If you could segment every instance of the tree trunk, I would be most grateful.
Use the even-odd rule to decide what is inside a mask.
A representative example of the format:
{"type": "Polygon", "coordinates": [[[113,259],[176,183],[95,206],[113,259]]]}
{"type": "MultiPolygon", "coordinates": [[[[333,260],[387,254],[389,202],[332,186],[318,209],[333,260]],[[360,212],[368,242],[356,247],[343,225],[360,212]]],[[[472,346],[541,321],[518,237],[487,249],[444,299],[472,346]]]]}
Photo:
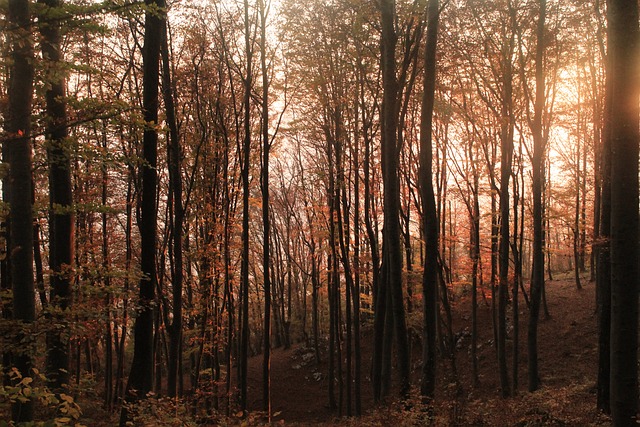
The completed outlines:
{"type": "Polygon", "coordinates": [[[605,99],[601,140],[601,167],[600,171],[601,195],[597,258],[596,288],[597,298],[598,330],[598,368],[597,391],[597,408],[607,414],[611,412],[610,400],[610,372],[611,366],[610,362],[611,356],[610,352],[611,318],[611,261],[610,257],[611,209],[611,136],[610,130],[611,122],[612,101],[611,84],[611,76],[607,74],[605,84],[605,99]]]}
{"type": "Polygon", "coordinates": [[[544,202],[542,189],[544,181],[544,167],[545,163],[544,156],[546,151],[543,137],[542,116],[545,103],[544,48],[544,34],[546,11],[546,0],[540,0],[537,30],[536,63],[536,95],[533,127],[532,131],[534,139],[532,166],[533,170],[532,194],[533,200],[533,267],[530,294],[531,295],[530,304],[527,342],[528,348],[528,388],[531,392],[537,390],[539,386],[538,359],[537,331],[542,291],[544,284],[544,246],[543,208],[544,202]]]}
{"type": "Polygon", "coordinates": [[[398,170],[399,165],[399,149],[397,142],[398,117],[397,113],[398,93],[398,84],[396,74],[395,52],[397,37],[395,30],[395,0],[383,0],[380,2],[382,31],[381,38],[381,63],[383,86],[382,119],[382,172],[384,187],[384,212],[383,249],[386,274],[382,276],[384,282],[379,285],[387,287],[392,309],[388,314],[393,316],[393,321],[397,346],[397,354],[401,396],[408,397],[410,383],[410,360],[402,285],[402,251],[400,239],[401,232],[399,220],[400,202],[400,196],[398,170]]]}
{"type": "Polygon", "coordinates": [[[423,359],[421,393],[422,397],[429,400],[433,399],[435,390],[436,370],[436,325],[438,317],[437,311],[438,257],[439,246],[438,235],[438,222],[432,174],[433,154],[432,128],[433,124],[433,113],[435,98],[436,72],[436,59],[439,11],[439,0],[430,0],[427,7],[427,29],[424,65],[424,88],[422,100],[422,113],[420,125],[420,147],[419,180],[421,193],[422,219],[422,226],[425,237],[425,253],[422,284],[423,290],[423,359]]]}
{"type": "Polygon", "coordinates": [[[247,389],[247,364],[249,340],[249,262],[249,191],[249,177],[251,141],[250,110],[251,104],[252,76],[252,61],[253,53],[251,45],[250,33],[249,10],[248,0],[244,0],[244,15],[246,70],[243,105],[244,111],[244,136],[241,167],[243,200],[242,223],[242,251],[240,289],[241,304],[239,321],[240,325],[239,385],[240,391],[240,409],[246,414],[248,402],[247,389]]]}
{"type": "Polygon", "coordinates": [[[168,359],[167,376],[168,397],[176,397],[178,393],[178,375],[183,324],[182,306],[183,280],[183,252],[182,248],[184,213],[182,198],[181,154],[174,102],[173,85],[171,75],[167,23],[165,18],[161,24],[162,28],[162,44],[161,48],[162,58],[162,92],[166,113],[166,120],[169,128],[168,157],[170,198],[173,206],[173,216],[170,221],[172,227],[171,240],[173,259],[172,280],[172,321],[168,328],[170,344],[168,359]]]}
{"type": "Polygon", "coordinates": [[[613,424],[617,426],[636,425],[638,402],[638,353],[638,285],[639,225],[638,196],[639,117],[638,100],[639,93],[638,74],[638,52],[639,42],[638,19],[638,3],[634,0],[613,0],[608,2],[607,15],[608,20],[609,68],[611,103],[610,129],[611,147],[611,361],[610,397],[613,424]]]}
{"type": "Polygon", "coordinates": [[[258,4],[260,19],[260,29],[261,33],[260,42],[262,85],[262,118],[261,122],[262,144],[262,160],[261,179],[262,201],[263,241],[263,280],[265,300],[264,313],[263,378],[263,395],[262,408],[267,417],[267,422],[271,421],[270,367],[271,347],[271,286],[269,273],[270,269],[270,228],[269,205],[269,156],[270,152],[268,94],[269,80],[266,59],[266,25],[267,13],[265,0],[260,0],[258,4]]]}
{"type": "MultiPolygon", "coordinates": [[[[480,255],[480,220],[479,189],[479,174],[474,164],[473,169],[473,200],[472,223],[472,347],[471,349],[473,384],[476,389],[479,385],[479,372],[477,350],[478,332],[477,305],[478,307],[477,296],[478,285],[482,284],[482,273],[479,269],[480,255]]],[[[471,162],[475,162],[470,155],[471,162]]]]}
{"type": "MultiPolygon", "coordinates": [[[[30,19],[29,2],[25,0],[10,0],[8,4],[7,17],[8,27],[12,29],[9,33],[11,66],[7,92],[8,96],[8,115],[5,126],[7,134],[3,149],[10,166],[8,180],[9,203],[10,207],[9,217],[10,229],[9,234],[10,274],[12,282],[13,300],[12,312],[14,320],[20,324],[20,330],[15,334],[19,351],[13,355],[13,364],[23,376],[30,376],[35,352],[30,326],[35,319],[35,295],[33,271],[33,218],[31,197],[32,191],[30,127],[33,87],[33,44],[30,32],[30,19]]],[[[24,402],[17,401],[12,404],[12,419],[15,423],[30,422],[33,417],[33,400],[24,402]]]]}
{"type": "MultiPolygon", "coordinates": [[[[154,355],[154,315],[155,291],[157,284],[155,254],[156,256],[157,231],[157,144],[159,65],[162,19],[155,11],[146,11],[145,16],[145,29],[143,53],[143,112],[144,124],[143,147],[143,161],[140,166],[142,174],[142,193],[139,222],[141,247],[140,262],[140,270],[143,275],[139,283],[139,307],[134,327],[134,354],[127,386],[126,399],[134,401],[144,398],[153,389],[154,355]]],[[[163,0],[147,0],[147,5],[156,7],[163,11],[165,6],[163,0]]],[[[127,407],[123,406],[119,425],[124,426],[128,419],[127,407]]]]}
{"type": "Polygon", "coordinates": [[[43,39],[41,46],[43,58],[48,62],[47,90],[45,95],[47,120],[47,154],[49,166],[49,181],[50,197],[49,212],[50,216],[49,239],[50,244],[49,261],[51,272],[51,288],[50,299],[58,314],[54,315],[54,327],[47,335],[47,375],[50,385],[54,390],[61,391],[68,382],[69,373],[69,340],[65,338],[67,326],[64,312],[70,308],[72,295],[71,290],[72,276],[71,267],[74,257],[74,220],[71,207],[73,203],[71,185],[70,150],[66,147],[68,134],[66,112],[66,82],[61,45],[60,23],[53,18],[62,6],[61,0],[40,0],[45,6],[41,16],[42,23],[40,29],[43,39]]]}
{"type": "MultiPolygon", "coordinates": [[[[106,302],[106,328],[104,342],[105,340],[105,406],[108,411],[112,411],[113,405],[113,338],[112,317],[113,297],[110,289],[111,283],[110,268],[109,245],[108,217],[106,211],[101,213],[102,227],[102,264],[104,277],[103,280],[106,291],[105,304],[106,302]]],[[[102,177],[101,202],[103,206],[107,206],[108,200],[108,175],[107,162],[103,160],[101,167],[102,177]]],[[[102,148],[107,152],[108,147],[106,134],[105,132],[102,143],[102,148]]],[[[113,324],[117,325],[115,318],[113,324]]],[[[115,335],[117,338],[117,330],[115,335]]]]}
{"type": "MultiPolygon", "coordinates": [[[[510,395],[508,372],[506,357],[506,309],[508,296],[509,280],[508,276],[509,268],[509,182],[512,171],[513,141],[514,126],[513,111],[513,76],[511,55],[507,55],[503,60],[503,79],[501,115],[502,115],[500,135],[501,141],[501,164],[500,168],[501,178],[500,197],[499,201],[500,219],[499,269],[498,308],[498,330],[497,339],[499,371],[502,397],[506,397],[510,395]]],[[[509,37],[507,52],[513,52],[514,34],[512,33],[509,37]]],[[[514,19],[515,11],[510,3],[509,10],[511,17],[511,24],[515,25],[514,19]]]]}
{"type": "Polygon", "coordinates": [[[360,321],[360,175],[359,150],[358,119],[358,103],[356,99],[355,106],[355,114],[356,130],[353,153],[353,168],[355,173],[354,182],[354,255],[353,267],[355,279],[354,280],[352,296],[353,302],[354,354],[355,358],[354,365],[354,401],[355,416],[359,417],[362,413],[361,380],[361,367],[362,363],[361,348],[360,321]]]}

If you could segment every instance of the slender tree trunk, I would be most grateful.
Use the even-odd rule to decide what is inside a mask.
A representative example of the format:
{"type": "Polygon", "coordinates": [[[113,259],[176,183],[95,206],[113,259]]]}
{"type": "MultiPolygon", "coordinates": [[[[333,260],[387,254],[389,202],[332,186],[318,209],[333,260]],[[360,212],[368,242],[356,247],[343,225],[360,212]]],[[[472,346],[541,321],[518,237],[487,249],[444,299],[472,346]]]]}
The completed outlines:
{"type": "MultiPolygon", "coordinates": [[[[42,243],[40,237],[41,228],[38,219],[34,217],[33,232],[34,258],[35,274],[35,288],[38,294],[39,299],[42,306],[43,310],[48,308],[48,298],[45,286],[44,272],[41,247],[42,243]]],[[[32,178],[32,203],[35,203],[35,185],[32,178]]],[[[7,221],[7,228],[9,225],[7,221]]],[[[7,255],[7,261],[9,258],[7,255]]],[[[7,232],[6,231],[8,237],[8,230],[7,232]]],[[[8,198],[3,199],[7,200],[8,198]]]]}
{"type": "Polygon", "coordinates": [[[545,163],[544,156],[546,151],[543,137],[542,118],[545,102],[544,47],[544,34],[546,11],[546,0],[540,0],[537,30],[536,65],[536,96],[534,108],[533,136],[534,142],[532,166],[533,170],[532,195],[533,199],[533,267],[530,293],[531,297],[530,304],[527,342],[528,348],[528,391],[534,391],[538,389],[539,385],[537,332],[542,291],[544,284],[544,244],[543,209],[544,201],[543,197],[544,167],[545,163]]]}
{"type": "MultiPolygon", "coordinates": [[[[503,77],[501,123],[501,164],[500,168],[501,180],[499,207],[500,211],[499,274],[498,303],[498,344],[498,361],[502,396],[507,397],[511,393],[509,385],[508,372],[506,357],[506,316],[507,296],[509,285],[509,220],[509,205],[510,201],[509,190],[509,182],[512,171],[513,141],[514,126],[513,111],[513,75],[511,58],[508,54],[503,60],[504,72],[503,77]]],[[[507,52],[513,52],[514,36],[513,32],[509,38],[507,52]]],[[[510,3],[509,11],[513,25],[515,11],[510,3]]]]}
{"type": "Polygon", "coordinates": [[[167,22],[164,18],[162,24],[162,67],[163,97],[166,113],[166,119],[169,129],[168,154],[169,178],[173,211],[171,241],[173,258],[172,281],[172,321],[169,327],[169,335],[170,345],[168,358],[167,383],[169,397],[176,397],[178,393],[178,375],[182,337],[183,319],[182,311],[183,277],[183,252],[182,248],[184,213],[182,198],[181,154],[174,102],[173,86],[171,77],[167,22]]]}
{"type": "MultiPolygon", "coordinates": [[[[478,304],[477,299],[477,292],[478,286],[482,281],[481,279],[482,273],[479,269],[480,255],[480,216],[479,197],[478,193],[479,187],[479,175],[476,167],[473,165],[473,206],[472,231],[473,235],[472,242],[472,331],[472,346],[471,350],[472,362],[473,386],[477,388],[479,385],[479,372],[477,350],[478,330],[477,308],[478,304]]],[[[473,157],[470,156],[471,162],[474,162],[473,157]]]]}
{"type": "Polygon", "coordinates": [[[266,413],[269,423],[271,419],[270,367],[271,349],[271,286],[269,273],[270,269],[270,228],[269,205],[269,156],[270,152],[268,94],[269,82],[266,58],[266,32],[267,6],[264,0],[259,0],[260,28],[261,34],[260,43],[262,86],[262,118],[261,122],[262,144],[262,161],[261,178],[262,200],[263,242],[263,280],[265,300],[264,313],[263,378],[263,409],[266,413]]]}
{"type": "MultiPolygon", "coordinates": [[[[117,325],[115,318],[112,325],[112,318],[113,296],[110,290],[111,285],[109,247],[109,239],[108,220],[107,211],[101,213],[102,227],[102,264],[104,277],[103,279],[106,292],[105,303],[106,301],[106,328],[104,342],[105,340],[105,406],[108,411],[111,411],[113,407],[113,343],[113,325],[117,325]]],[[[106,161],[103,161],[101,166],[102,176],[102,187],[101,202],[103,206],[107,206],[108,200],[108,171],[106,161]]],[[[102,148],[106,154],[108,148],[106,134],[102,142],[102,148]]],[[[115,335],[117,336],[117,330],[115,335]]]]}
{"type": "Polygon", "coordinates": [[[398,84],[396,74],[395,52],[397,37],[395,30],[395,0],[381,0],[380,4],[381,14],[381,43],[382,51],[381,62],[383,86],[382,117],[382,171],[384,187],[384,236],[383,251],[387,254],[384,258],[386,266],[381,285],[388,288],[392,311],[387,314],[393,315],[393,321],[397,346],[397,356],[401,396],[408,397],[410,382],[410,360],[402,285],[402,251],[400,239],[401,232],[399,223],[400,195],[398,171],[399,157],[399,149],[397,142],[398,117],[397,113],[398,93],[398,84]]]}
{"type": "Polygon", "coordinates": [[[439,0],[430,0],[427,7],[427,24],[426,47],[424,63],[424,88],[422,100],[422,113],[420,125],[420,148],[419,179],[421,194],[422,214],[422,226],[425,236],[425,254],[422,283],[423,289],[423,329],[423,358],[421,395],[428,400],[433,399],[435,390],[436,370],[436,325],[438,317],[437,311],[438,255],[439,247],[438,222],[432,174],[433,154],[432,128],[433,124],[433,113],[435,98],[437,37],[438,33],[439,9],[439,0]]]}
{"type": "Polygon", "coordinates": [[[242,225],[242,249],[241,272],[241,293],[240,346],[239,376],[240,398],[240,408],[246,414],[248,402],[247,387],[247,362],[249,347],[249,258],[249,195],[249,172],[250,166],[251,132],[250,114],[252,82],[253,76],[252,70],[253,52],[251,41],[248,0],[244,0],[244,18],[245,40],[246,70],[243,105],[244,111],[244,136],[241,167],[243,200],[242,225]]]}
{"type": "Polygon", "coordinates": [[[362,363],[361,348],[360,321],[360,177],[359,172],[360,168],[359,155],[359,136],[357,132],[358,126],[358,104],[356,100],[355,122],[356,120],[356,131],[353,155],[353,168],[355,173],[354,180],[354,268],[354,280],[352,296],[353,302],[354,354],[355,358],[354,365],[354,402],[355,416],[359,417],[362,413],[361,380],[361,367],[362,363]]]}
{"type": "MultiPolygon", "coordinates": [[[[576,142],[576,150],[577,148],[575,163],[576,163],[574,188],[575,194],[575,200],[574,223],[572,228],[573,236],[574,273],[575,283],[578,290],[582,289],[580,278],[581,263],[580,230],[580,217],[581,207],[580,188],[581,177],[580,165],[581,153],[580,130],[580,110],[578,113],[578,134],[576,142]]],[[[579,100],[580,102],[580,91],[578,87],[579,100]]]]}
{"type": "MultiPolygon", "coordinates": [[[[500,277],[498,289],[498,365],[500,373],[500,387],[503,398],[511,394],[509,383],[509,374],[507,369],[506,346],[507,331],[506,312],[509,283],[509,180],[512,172],[514,119],[513,118],[513,66],[511,62],[511,54],[503,58],[503,65],[502,112],[500,135],[500,151],[501,155],[500,164],[500,230],[499,263],[500,277]]],[[[507,52],[513,52],[514,36],[512,32],[507,43],[507,52]]],[[[511,24],[515,26],[515,11],[509,3],[509,13],[511,17],[511,24]]]]}
{"type": "MultiPolygon", "coordinates": [[[[133,401],[144,398],[153,389],[154,335],[154,313],[155,291],[157,284],[155,255],[157,240],[157,142],[159,67],[160,48],[162,25],[162,19],[155,11],[146,11],[145,16],[145,29],[143,53],[143,107],[144,125],[142,171],[142,194],[139,221],[141,245],[140,268],[143,275],[139,284],[139,307],[134,327],[134,353],[127,388],[126,398],[133,401]]],[[[147,5],[156,7],[163,11],[164,7],[163,0],[147,0],[147,5]]],[[[124,426],[128,419],[127,407],[123,406],[119,425],[124,426]]]]}
{"type": "MultiPolygon", "coordinates": [[[[513,177],[514,190],[513,205],[513,221],[514,225],[512,250],[514,261],[514,278],[511,286],[512,294],[512,322],[513,326],[512,347],[512,387],[513,395],[516,396],[519,384],[518,372],[520,351],[519,353],[519,311],[518,288],[520,281],[521,267],[520,254],[517,247],[518,237],[518,227],[519,223],[518,212],[518,206],[521,195],[520,192],[521,190],[518,185],[518,174],[514,172],[513,177]]],[[[522,169],[522,142],[521,140],[519,154],[519,168],[522,169]]]]}

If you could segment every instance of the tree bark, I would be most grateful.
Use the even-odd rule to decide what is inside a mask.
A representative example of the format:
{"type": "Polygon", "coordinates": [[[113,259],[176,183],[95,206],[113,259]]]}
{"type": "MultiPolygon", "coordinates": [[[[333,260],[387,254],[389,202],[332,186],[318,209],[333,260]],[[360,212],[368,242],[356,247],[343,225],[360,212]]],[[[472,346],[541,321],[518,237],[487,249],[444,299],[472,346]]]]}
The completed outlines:
{"type": "MultiPolygon", "coordinates": [[[[508,37],[506,49],[507,54],[502,59],[502,65],[503,71],[500,139],[501,143],[501,163],[500,167],[501,179],[499,206],[500,217],[499,268],[498,308],[498,330],[497,339],[499,371],[502,397],[506,397],[511,394],[509,383],[506,356],[506,309],[508,296],[509,280],[508,276],[509,268],[509,204],[510,200],[509,191],[509,182],[512,171],[514,122],[513,113],[513,66],[511,60],[514,44],[514,33],[512,32],[508,37]]],[[[515,25],[515,11],[509,2],[509,10],[511,25],[515,25]]]]}
{"type": "MultiPolygon", "coordinates": [[[[145,28],[143,52],[143,114],[144,122],[142,171],[142,195],[140,207],[140,219],[139,223],[141,248],[140,261],[140,268],[143,275],[139,283],[139,308],[134,327],[134,353],[126,393],[126,399],[132,401],[142,399],[153,389],[154,357],[154,313],[155,291],[157,284],[156,268],[157,220],[157,140],[159,84],[159,65],[162,17],[155,11],[148,10],[145,14],[145,28]]],[[[164,13],[164,0],[146,0],[145,4],[149,7],[155,7],[164,13]]],[[[127,407],[123,406],[119,425],[124,426],[128,418],[127,407]]]]}
{"type": "Polygon", "coordinates": [[[421,393],[422,397],[430,400],[434,398],[436,375],[436,323],[438,318],[437,310],[438,262],[439,240],[437,210],[434,191],[432,167],[433,162],[432,133],[436,77],[436,59],[439,11],[439,0],[430,0],[427,7],[427,28],[424,65],[424,88],[422,100],[422,113],[420,125],[420,150],[419,179],[421,194],[422,214],[422,226],[425,237],[425,254],[422,280],[424,329],[423,336],[423,359],[421,393]]]}
{"type": "Polygon", "coordinates": [[[49,261],[51,272],[50,280],[51,288],[50,299],[52,306],[56,308],[52,329],[47,335],[47,378],[53,390],[62,391],[69,379],[69,343],[66,330],[68,326],[65,319],[65,311],[70,310],[71,302],[72,264],[74,257],[74,216],[72,210],[71,170],[70,151],[66,146],[68,136],[66,110],[66,81],[62,54],[60,45],[62,41],[59,21],[52,19],[62,6],[62,0],[40,0],[44,7],[41,18],[40,32],[43,38],[41,46],[43,58],[48,64],[46,100],[47,130],[47,155],[49,167],[49,188],[50,192],[49,213],[50,217],[49,238],[49,261]]]}
{"type": "Polygon", "coordinates": [[[543,199],[542,188],[544,180],[545,151],[542,124],[542,117],[545,101],[544,48],[544,35],[546,11],[546,0],[540,0],[537,30],[536,63],[536,95],[534,109],[533,133],[534,143],[532,164],[533,170],[532,194],[533,200],[533,267],[530,294],[531,295],[529,315],[527,343],[528,347],[528,391],[536,391],[539,386],[538,358],[537,332],[542,291],[544,284],[544,259],[543,242],[544,238],[543,217],[543,199]]]}
{"type": "Polygon", "coordinates": [[[246,68],[246,75],[244,81],[244,97],[243,101],[244,115],[244,135],[241,168],[243,209],[242,214],[242,252],[240,286],[240,293],[241,301],[239,323],[240,323],[239,368],[240,409],[246,414],[248,404],[247,399],[247,362],[249,346],[249,299],[248,295],[249,289],[249,196],[249,177],[251,141],[250,110],[251,102],[253,49],[251,45],[249,14],[249,5],[248,0],[244,0],[244,17],[246,68]]]}
{"type": "Polygon", "coordinates": [[[639,223],[638,198],[639,114],[638,97],[640,93],[638,81],[638,50],[639,45],[638,6],[636,0],[612,0],[608,2],[607,15],[608,21],[609,69],[611,100],[610,132],[611,144],[611,383],[610,397],[613,424],[617,426],[636,425],[638,405],[638,373],[637,369],[638,329],[639,223]]]}
{"type": "Polygon", "coordinates": [[[268,422],[271,422],[270,364],[271,352],[271,286],[269,273],[270,269],[270,228],[269,205],[270,201],[269,186],[269,157],[270,151],[269,128],[269,113],[268,96],[269,80],[266,55],[266,22],[268,10],[264,0],[260,0],[258,4],[260,19],[260,47],[262,82],[262,116],[261,123],[262,145],[262,160],[261,179],[262,201],[263,243],[263,262],[264,308],[263,377],[263,397],[262,408],[266,413],[268,422]]]}
{"type": "MultiPolygon", "coordinates": [[[[31,35],[29,2],[25,0],[9,0],[7,14],[11,64],[8,86],[8,113],[6,123],[7,139],[5,139],[3,150],[10,167],[8,178],[10,211],[9,216],[10,229],[9,234],[10,274],[12,280],[13,302],[12,311],[13,317],[20,325],[21,330],[16,334],[19,350],[13,356],[13,364],[23,376],[30,376],[34,360],[35,347],[29,331],[30,325],[35,319],[35,295],[33,271],[33,218],[31,197],[32,191],[30,127],[33,90],[33,44],[31,35]]],[[[17,423],[30,422],[33,417],[33,401],[28,399],[25,403],[17,401],[12,404],[12,420],[17,423]]]]}
{"type": "Polygon", "coordinates": [[[395,52],[397,37],[395,29],[395,0],[383,0],[380,2],[382,31],[381,38],[381,47],[382,51],[381,62],[383,86],[382,117],[382,171],[384,187],[384,214],[383,247],[385,268],[380,286],[386,286],[391,300],[391,310],[387,315],[392,315],[397,347],[397,356],[401,396],[408,397],[410,383],[410,360],[402,285],[402,249],[400,239],[401,233],[399,220],[400,202],[400,195],[398,169],[399,165],[399,149],[397,141],[398,116],[397,112],[398,94],[398,85],[396,73],[395,52]]]}
{"type": "Polygon", "coordinates": [[[171,75],[167,21],[165,16],[161,24],[162,40],[161,44],[162,66],[162,93],[166,114],[166,121],[169,128],[169,137],[167,150],[168,154],[168,160],[170,197],[173,209],[173,215],[170,221],[172,227],[171,234],[171,240],[173,260],[173,267],[171,272],[172,292],[172,323],[168,325],[169,335],[169,349],[167,373],[167,391],[169,397],[176,397],[178,393],[178,376],[183,324],[182,306],[183,302],[183,252],[182,247],[184,215],[184,209],[182,197],[181,150],[180,146],[174,101],[173,84],[171,75]]]}

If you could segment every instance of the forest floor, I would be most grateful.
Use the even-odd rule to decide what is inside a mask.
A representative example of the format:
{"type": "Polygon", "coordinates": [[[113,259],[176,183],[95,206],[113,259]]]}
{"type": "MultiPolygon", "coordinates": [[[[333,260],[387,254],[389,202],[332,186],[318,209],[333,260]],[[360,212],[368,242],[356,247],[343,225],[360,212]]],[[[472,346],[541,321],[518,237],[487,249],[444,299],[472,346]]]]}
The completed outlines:
{"type": "MultiPolygon", "coordinates": [[[[275,349],[271,361],[272,411],[275,415],[273,419],[291,425],[424,425],[430,421],[436,425],[511,426],[538,426],[542,425],[565,426],[608,425],[611,420],[596,410],[597,338],[595,306],[595,284],[583,278],[583,290],[577,290],[574,280],[561,278],[547,283],[547,299],[550,317],[545,319],[542,311],[539,329],[539,364],[541,388],[533,394],[527,391],[527,354],[526,345],[528,309],[520,293],[519,361],[518,366],[519,386],[515,397],[503,399],[500,395],[497,360],[493,339],[490,305],[479,296],[478,321],[478,352],[480,385],[473,389],[470,346],[471,312],[470,295],[459,295],[452,302],[453,330],[457,337],[456,352],[456,365],[460,387],[453,381],[451,362],[441,360],[438,366],[439,378],[433,412],[425,413],[417,403],[409,408],[396,404],[375,410],[369,377],[372,343],[370,328],[363,331],[363,366],[362,403],[364,416],[360,419],[340,417],[337,410],[329,411],[326,356],[319,366],[313,361],[313,350],[300,345],[289,350],[275,349]]],[[[256,398],[250,403],[255,410],[261,409],[262,359],[259,355],[249,361],[250,395],[256,398]]],[[[420,343],[414,342],[412,365],[414,371],[413,383],[418,386],[420,371],[420,343]]],[[[510,379],[513,385],[513,328],[509,326],[507,347],[510,379]]],[[[509,305],[508,324],[512,325],[512,306],[509,305]]]]}
{"type": "MultiPolygon", "coordinates": [[[[316,364],[312,348],[298,344],[287,350],[273,349],[271,363],[272,411],[274,423],[298,426],[316,425],[333,426],[411,426],[415,425],[506,426],[572,426],[609,425],[611,420],[596,410],[597,338],[595,307],[595,284],[583,278],[583,290],[577,290],[574,281],[566,277],[547,282],[547,298],[550,317],[545,319],[542,312],[539,330],[539,367],[542,386],[537,392],[527,392],[527,364],[526,337],[528,310],[520,292],[519,364],[518,369],[519,386],[515,397],[500,398],[496,351],[493,340],[490,304],[479,295],[478,320],[478,339],[479,385],[473,388],[471,354],[471,302],[469,293],[459,292],[452,301],[453,331],[456,336],[455,359],[459,382],[455,384],[451,362],[440,359],[438,365],[438,383],[433,408],[426,410],[416,398],[407,404],[392,402],[384,406],[374,406],[369,375],[373,344],[372,327],[365,323],[362,333],[362,418],[346,417],[346,403],[341,411],[329,409],[326,346],[320,363],[316,364]]],[[[253,414],[248,420],[220,418],[206,425],[262,425],[262,355],[249,359],[249,404],[253,414]]],[[[78,400],[83,412],[79,422],[88,426],[117,426],[117,413],[106,414],[101,405],[101,394],[98,386],[90,393],[85,388],[78,400]]],[[[172,403],[156,401],[138,425],[194,425],[186,409],[172,407],[172,403]]],[[[413,382],[415,394],[419,388],[421,361],[421,344],[414,338],[412,356],[413,382]]],[[[507,344],[510,381],[513,385],[512,355],[514,330],[509,326],[507,344]]],[[[413,313],[409,318],[409,325],[420,325],[421,313],[413,313]]],[[[508,326],[512,324],[512,305],[508,309],[508,326]]]]}

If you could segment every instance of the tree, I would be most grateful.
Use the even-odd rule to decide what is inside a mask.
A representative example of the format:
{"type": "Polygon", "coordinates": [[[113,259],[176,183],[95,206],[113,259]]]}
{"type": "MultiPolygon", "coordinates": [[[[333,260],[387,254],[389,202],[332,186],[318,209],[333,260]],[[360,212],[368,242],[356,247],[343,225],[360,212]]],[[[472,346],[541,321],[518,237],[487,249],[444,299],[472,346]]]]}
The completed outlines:
{"type": "MultiPolygon", "coordinates": [[[[498,315],[498,359],[502,397],[506,397],[510,394],[506,358],[506,311],[508,287],[509,259],[509,182],[512,170],[514,127],[513,94],[513,67],[511,57],[514,50],[514,31],[510,31],[505,42],[505,53],[501,60],[502,79],[500,139],[501,157],[500,174],[501,178],[500,185],[500,200],[499,204],[500,214],[499,270],[498,315]]],[[[515,24],[515,10],[510,0],[508,0],[508,4],[510,28],[515,24]]]]}
{"type": "Polygon", "coordinates": [[[250,111],[251,104],[253,47],[251,41],[248,0],[244,0],[244,19],[245,39],[246,73],[244,80],[243,106],[244,110],[244,137],[242,149],[241,171],[242,185],[242,253],[240,287],[240,294],[241,302],[240,311],[241,315],[240,321],[239,370],[240,396],[240,407],[243,412],[247,410],[247,364],[249,340],[249,234],[249,177],[251,142],[251,134],[250,111]]]}
{"type": "Polygon", "coordinates": [[[169,175],[169,200],[173,209],[173,215],[170,219],[171,231],[171,245],[168,252],[172,255],[173,266],[172,270],[172,295],[173,319],[169,327],[170,345],[168,359],[168,372],[167,385],[169,397],[174,397],[178,395],[178,373],[181,356],[183,319],[182,311],[183,299],[183,235],[184,215],[185,211],[182,198],[181,152],[175,108],[173,80],[171,76],[167,21],[165,16],[161,23],[162,86],[162,93],[166,114],[166,119],[169,129],[169,134],[167,151],[169,175]]]}
{"type": "Polygon", "coordinates": [[[544,282],[543,221],[542,211],[543,207],[542,188],[544,180],[544,157],[545,149],[543,135],[542,113],[544,108],[545,96],[544,52],[544,38],[546,7],[546,0],[539,0],[539,13],[537,27],[537,37],[535,69],[536,83],[534,114],[534,119],[532,131],[534,140],[532,168],[533,168],[532,186],[533,208],[533,265],[531,285],[531,301],[529,314],[528,335],[528,391],[536,391],[539,385],[537,331],[542,290],[544,282]]]}
{"type": "MultiPolygon", "coordinates": [[[[8,186],[10,211],[9,216],[10,227],[9,246],[10,263],[13,297],[12,318],[17,321],[20,329],[16,336],[16,352],[13,356],[13,363],[22,376],[26,377],[32,374],[35,350],[32,336],[29,331],[30,325],[35,319],[35,295],[33,271],[33,232],[31,156],[31,114],[33,91],[33,45],[30,24],[30,9],[28,0],[10,0],[8,4],[8,16],[11,65],[8,86],[8,111],[6,123],[6,138],[3,143],[3,152],[9,165],[8,186]]],[[[17,423],[30,422],[33,417],[33,401],[29,399],[24,402],[18,400],[12,404],[12,420],[17,423]]]]}
{"type": "Polygon", "coordinates": [[[270,369],[271,341],[271,294],[270,271],[270,242],[271,236],[269,206],[270,202],[269,183],[269,158],[271,141],[269,135],[269,80],[266,53],[266,23],[269,6],[265,4],[266,0],[259,0],[260,28],[260,48],[262,83],[261,127],[262,147],[262,160],[261,179],[262,201],[263,243],[263,275],[264,297],[264,317],[263,376],[263,409],[266,413],[269,422],[271,419],[270,369]]]}
{"type": "MultiPolygon", "coordinates": [[[[383,95],[381,116],[382,134],[382,173],[384,188],[383,260],[380,285],[386,294],[376,306],[376,312],[385,308],[387,319],[385,329],[385,348],[391,344],[390,336],[395,333],[400,383],[400,392],[403,397],[408,394],[410,383],[410,367],[408,339],[402,290],[402,251],[400,239],[401,234],[399,218],[400,206],[400,195],[398,170],[399,158],[399,148],[397,144],[398,114],[398,86],[395,57],[397,38],[395,27],[395,0],[382,0],[380,4],[381,20],[381,64],[383,88],[383,95]]],[[[383,387],[377,399],[387,394],[383,387]]],[[[391,350],[382,350],[386,353],[391,350]]]]}
{"type": "Polygon", "coordinates": [[[74,224],[70,155],[67,138],[68,136],[66,106],[66,82],[61,45],[60,21],[55,18],[63,3],[59,0],[43,0],[45,8],[40,17],[41,24],[40,29],[43,39],[41,46],[43,58],[47,63],[48,72],[46,97],[47,137],[47,154],[49,166],[49,190],[50,194],[49,211],[49,245],[49,263],[51,271],[51,288],[50,299],[54,312],[59,312],[54,317],[54,323],[48,337],[47,368],[47,377],[53,389],[61,391],[69,380],[69,341],[65,316],[71,305],[72,264],[74,259],[74,224]]]}
{"type": "MultiPolygon", "coordinates": [[[[143,57],[143,113],[144,123],[143,146],[143,160],[140,166],[142,174],[142,197],[140,203],[140,217],[139,222],[141,247],[140,262],[140,269],[143,275],[139,283],[139,308],[134,327],[134,353],[127,388],[126,398],[131,401],[142,399],[153,389],[154,321],[154,306],[157,281],[156,263],[157,225],[157,161],[159,81],[160,72],[159,65],[162,28],[162,15],[165,5],[163,0],[146,0],[143,57]]],[[[121,415],[120,424],[124,426],[128,418],[127,409],[124,405],[121,415]]]]}
{"type": "Polygon", "coordinates": [[[638,258],[639,252],[638,169],[639,143],[639,116],[638,49],[640,45],[638,21],[638,3],[632,0],[613,0],[608,3],[607,15],[608,23],[608,73],[611,108],[609,116],[611,153],[611,362],[610,397],[613,424],[621,426],[635,425],[638,406],[638,287],[639,273],[638,258]]]}
{"type": "Polygon", "coordinates": [[[436,59],[439,13],[439,0],[430,0],[427,7],[427,28],[426,49],[424,61],[424,88],[422,100],[422,113],[420,125],[420,179],[421,199],[423,216],[422,221],[422,226],[425,237],[425,254],[422,284],[423,288],[423,314],[424,318],[423,347],[423,359],[421,393],[423,397],[430,399],[434,397],[436,374],[436,323],[438,318],[437,305],[438,267],[438,253],[439,249],[438,234],[438,221],[433,184],[432,167],[433,160],[432,147],[432,132],[436,77],[436,59]]]}

